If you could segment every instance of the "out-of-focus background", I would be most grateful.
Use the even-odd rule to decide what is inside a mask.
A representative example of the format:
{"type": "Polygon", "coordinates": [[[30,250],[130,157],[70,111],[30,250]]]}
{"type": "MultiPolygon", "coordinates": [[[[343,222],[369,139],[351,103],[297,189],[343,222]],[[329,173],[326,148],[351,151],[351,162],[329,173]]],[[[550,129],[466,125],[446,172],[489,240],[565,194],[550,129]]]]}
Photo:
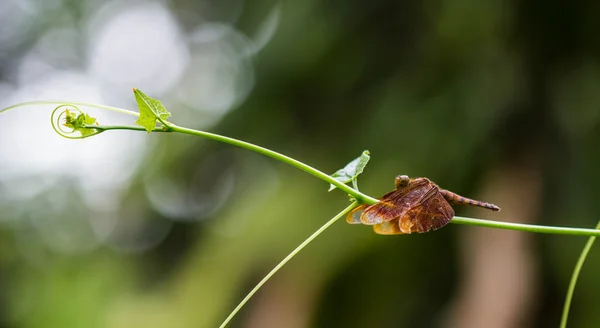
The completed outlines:
{"type": "MultiPolygon", "coordinates": [[[[281,152],[332,173],[368,148],[373,158],[360,179],[361,190],[376,197],[392,190],[395,175],[426,176],[447,189],[503,207],[500,213],[457,207],[457,215],[537,224],[591,227],[600,219],[598,204],[600,177],[600,1],[457,1],[255,0],[137,1],[1,0],[0,5],[0,107],[33,100],[83,101],[134,109],[133,86],[164,102],[177,124],[240,138],[281,152]]],[[[0,115],[0,327],[183,327],[216,327],[251,288],[294,247],[349,203],[347,196],[338,191],[327,193],[328,185],[282,163],[231,146],[188,136],[113,131],[85,140],[65,140],[54,133],[48,121],[53,106],[31,106],[0,115]]],[[[231,327],[467,327],[557,327],[570,274],[586,238],[532,234],[452,225],[425,235],[377,236],[369,227],[348,225],[340,221],[320,236],[267,283],[232,322],[231,327]]],[[[579,280],[570,319],[571,327],[600,327],[600,252],[593,250],[579,280]]],[[[91,109],[101,124],[133,123],[135,118],[91,109]]]]}

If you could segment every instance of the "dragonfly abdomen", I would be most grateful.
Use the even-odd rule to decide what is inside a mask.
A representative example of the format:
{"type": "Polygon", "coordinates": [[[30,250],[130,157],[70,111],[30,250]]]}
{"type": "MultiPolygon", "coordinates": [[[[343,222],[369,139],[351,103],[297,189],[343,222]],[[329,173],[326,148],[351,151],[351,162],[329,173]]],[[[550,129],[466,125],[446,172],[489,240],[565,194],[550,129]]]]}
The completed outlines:
{"type": "Polygon", "coordinates": [[[443,196],[448,202],[461,205],[476,206],[481,207],[495,211],[499,211],[500,209],[499,207],[493,204],[480,201],[467,198],[447,190],[441,189],[440,191],[443,196]]]}

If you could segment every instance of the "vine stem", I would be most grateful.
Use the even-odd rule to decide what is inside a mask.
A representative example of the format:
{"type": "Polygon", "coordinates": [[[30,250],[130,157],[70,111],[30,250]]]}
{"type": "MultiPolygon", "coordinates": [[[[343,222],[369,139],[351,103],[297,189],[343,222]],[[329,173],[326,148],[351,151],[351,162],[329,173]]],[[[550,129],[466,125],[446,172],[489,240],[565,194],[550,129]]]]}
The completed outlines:
{"type": "MultiPolygon", "coordinates": [[[[563,310],[560,326],[560,328],[566,328],[567,324],[567,321],[574,291],[579,275],[588,254],[595,241],[596,236],[590,236],[580,255],[573,272],[568,289],[563,310]]],[[[600,229],[600,220],[595,228],[596,230],[600,229]]]]}
{"type": "Polygon", "coordinates": [[[0,113],[7,112],[7,111],[21,107],[25,107],[29,106],[40,105],[54,104],[61,105],[72,105],[90,107],[95,108],[104,109],[116,112],[133,116],[139,116],[138,112],[116,107],[84,102],[74,102],[54,100],[55,101],[37,101],[25,102],[17,104],[1,109],[0,108],[0,113]]]}
{"type": "Polygon", "coordinates": [[[356,200],[353,203],[335,216],[322,226],[299,245],[278,264],[249,292],[223,322],[218,328],[222,328],[226,326],[246,303],[272,276],[307,245],[315,239],[319,235],[339,219],[344,216],[350,211],[360,204],[356,200]]]}
{"type": "MultiPolygon", "coordinates": [[[[139,126],[121,125],[91,125],[88,127],[104,132],[104,131],[115,130],[123,130],[140,131],[147,132],[147,130],[143,127],[139,126]]],[[[173,131],[163,130],[159,128],[158,129],[152,130],[152,132],[167,133],[173,131]]]]}
{"type": "Polygon", "coordinates": [[[342,191],[353,196],[357,200],[361,203],[376,204],[378,200],[360,192],[322,172],[304,163],[287,156],[265,148],[246,142],[232,138],[219,135],[207,132],[181,127],[171,123],[166,123],[166,126],[172,131],[196,136],[200,136],[209,139],[229,144],[250,150],[275,159],[293,166],[306,172],[322,180],[332,184],[342,191]]]}
{"type": "MultiPolygon", "coordinates": [[[[152,132],[177,132],[190,135],[198,136],[244,148],[267,156],[283,162],[302,170],[322,180],[334,185],[339,189],[355,198],[359,203],[374,204],[378,202],[378,200],[355,189],[310,166],[292,158],[263,147],[229,137],[202,131],[181,127],[169,122],[159,119],[167,130],[157,129],[152,132]]],[[[454,217],[450,222],[457,224],[487,227],[538,233],[589,236],[600,236],[600,230],[594,229],[589,229],[532,225],[504,222],[461,217],[454,217]]],[[[134,116],[139,116],[139,113],[125,109],[97,104],[81,102],[55,101],[33,101],[13,105],[0,110],[1,113],[17,108],[34,105],[55,104],[67,104],[105,109],[134,116]]],[[[115,130],[125,130],[146,131],[142,127],[132,126],[117,126],[89,126],[100,131],[115,130]]]]}
{"type": "Polygon", "coordinates": [[[462,217],[455,216],[451,221],[451,223],[466,225],[513,230],[528,232],[550,234],[575,235],[580,236],[591,236],[593,237],[600,236],[600,230],[594,229],[559,227],[535,225],[524,224],[487,220],[462,217]]]}

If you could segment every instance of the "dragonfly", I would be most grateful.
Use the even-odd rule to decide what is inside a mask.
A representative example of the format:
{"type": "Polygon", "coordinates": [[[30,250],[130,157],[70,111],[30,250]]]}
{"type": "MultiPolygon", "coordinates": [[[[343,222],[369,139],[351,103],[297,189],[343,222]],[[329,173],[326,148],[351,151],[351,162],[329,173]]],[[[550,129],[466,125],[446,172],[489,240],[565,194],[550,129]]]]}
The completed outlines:
{"type": "Polygon", "coordinates": [[[384,195],[377,204],[372,205],[364,204],[359,206],[348,214],[346,221],[351,224],[372,225],[374,230],[377,234],[388,235],[422,233],[438,229],[448,224],[454,216],[455,212],[450,204],[476,206],[499,212],[500,208],[493,204],[467,198],[450,191],[443,189],[428,179],[423,177],[411,179],[406,175],[400,175],[395,178],[395,190],[384,195]]]}

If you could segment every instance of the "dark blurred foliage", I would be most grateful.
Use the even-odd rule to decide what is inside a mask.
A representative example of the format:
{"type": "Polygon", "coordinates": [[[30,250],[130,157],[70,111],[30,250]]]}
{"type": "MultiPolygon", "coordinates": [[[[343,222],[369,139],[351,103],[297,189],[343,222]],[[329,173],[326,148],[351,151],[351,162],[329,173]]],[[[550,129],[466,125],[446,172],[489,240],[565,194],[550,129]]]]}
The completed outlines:
{"type": "MultiPolygon", "coordinates": [[[[194,1],[134,2],[9,0],[0,10],[0,78],[1,105],[57,97],[135,108],[129,87],[137,87],[164,101],[177,124],[203,129],[268,147],[331,173],[368,148],[373,158],[360,179],[360,190],[377,197],[392,189],[395,175],[427,176],[447,190],[499,204],[504,210],[496,215],[457,207],[457,215],[552,225],[592,227],[598,219],[596,204],[600,162],[600,74],[599,3],[591,1],[314,1],[194,1]],[[50,77],[64,78],[61,72],[82,74],[64,88],[50,77]],[[161,28],[174,30],[165,41],[145,42],[147,35],[162,35],[161,28]],[[146,7],[159,13],[155,22],[144,16],[146,7]],[[122,19],[111,34],[106,30],[116,16],[122,19]],[[39,41],[55,31],[63,31],[46,43],[39,41]],[[146,22],[149,27],[143,36],[135,27],[146,22]],[[79,92],[88,84],[94,84],[89,94],[79,92]],[[110,41],[133,30],[127,39],[110,41]]],[[[38,129],[50,131],[45,110],[38,109],[19,116],[13,111],[0,117],[0,213],[0,327],[216,327],[255,284],[291,250],[347,204],[347,196],[337,191],[327,193],[327,184],[282,163],[230,146],[188,136],[115,132],[114,140],[104,134],[85,141],[67,141],[25,130],[32,116],[42,116],[38,129]],[[81,155],[84,147],[92,148],[94,155],[81,155]],[[42,148],[62,150],[42,154],[42,148]],[[64,163],[51,159],[64,154],[64,163]]],[[[375,235],[370,228],[338,222],[284,267],[237,316],[231,327],[557,327],[570,274],[585,240],[581,238],[504,232],[453,225],[430,234],[388,237],[375,235]],[[468,289],[479,280],[486,288],[468,289]],[[522,304],[517,310],[505,304],[522,304]]],[[[580,277],[570,319],[571,327],[597,327],[600,317],[595,308],[600,301],[600,260],[593,250],[580,277]]]]}

